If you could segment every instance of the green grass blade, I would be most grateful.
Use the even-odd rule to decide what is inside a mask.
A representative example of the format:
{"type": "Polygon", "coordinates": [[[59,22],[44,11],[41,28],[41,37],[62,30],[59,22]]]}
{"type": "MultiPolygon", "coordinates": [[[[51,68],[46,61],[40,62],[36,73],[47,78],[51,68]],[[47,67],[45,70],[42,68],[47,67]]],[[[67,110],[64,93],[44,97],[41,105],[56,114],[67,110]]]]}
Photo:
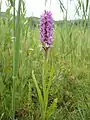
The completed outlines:
{"type": "Polygon", "coordinates": [[[15,0],[14,0],[13,12],[14,16],[13,19],[14,24],[13,24],[14,38],[15,38],[13,42],[14,44],[13,60],[13,83],[12,98],[12,120],[16,119],[15,118],[15,82],[17,78],[18,74],[19,60],[19,56],[20,42],[20,16],[21,4],[21,0],[19,0],[18,7],[17,17],[15,17],[15,0]],[[15,18],[16,20],[16,26],[15,23],[15,18]]]}
{"type": "Polygon", "coordinates": [[[45,110],[46,112],[48,101],[48,97],[49,91],[52,81],[54,77],[53,78],[54,69],[51,69],[50,75],[50,79],[49,79],[47,87],[44,92],[44,100],[45,110]]]}
{"type": "Polygon", "coordinates": [[[53,113],[56,107],[57,101],[58,99],[56,97],[56,100],[55,98],[53,102],[47,111],[47,118],[49,118],[53,113]]]}
{"type": "Polygon", "coordinates": [[[45,116],[44,109],[44,105],[43,98],[41,92],[41,91],[36,80],[36,78],[34,74],[34,71],[32,71],[32,75],[33,81],[37,90],[39,101],[41,108],[41,112],[42,120],[44,120],[45,116]]]}
{"type": "Polygon", "coordinates": [[[51,86],[52,81],[54,78],[53,73],[54,75],[54,69],[52,67],[50,74],[50,78],[48,84],[48,88],[47,86],[48,92],[51,86]]]}
{"type": "Polygon", "coordinates": [[[41,91],[36,80],[36,78],[34,74],[34,71],[32,71],[32,76],[35,86],[36,87],[39,99],[40,105],[43,106],[43,98],[41,92],[41,91]]]}
{"type": "Polygon", "coordinates": [[[78,107],[78,111],[81,118],[81,120],[84,120],[83,114],[82,114],[80,109],[78,107]]]}
{"type": "Polygon", "coordinates": [[[90,0],[86,0],[86,13],[88,11],[89,1],[90,0]]]}

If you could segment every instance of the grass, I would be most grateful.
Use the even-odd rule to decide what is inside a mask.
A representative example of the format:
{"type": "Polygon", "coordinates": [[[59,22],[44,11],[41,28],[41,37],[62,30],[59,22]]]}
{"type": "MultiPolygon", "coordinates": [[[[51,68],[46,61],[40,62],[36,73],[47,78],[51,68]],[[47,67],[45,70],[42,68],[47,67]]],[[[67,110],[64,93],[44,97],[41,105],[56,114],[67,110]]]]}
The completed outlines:
{"type": "MultiPolygon", "coordinates": [[[[49,108],[55,98],[58,98],[57,105],[57,106],[54,112],[49,119],[50,120],[89,120],[90,118],[90,62],[90,39],[89,41],[90,35],[90,29],[88,25],[85,29],[85,31],[83,27],[81,24],[75,25],[70,25],[66,22],[62,24],[64,25],[58,26],[56,23],[54,30],[54,39],[53,46],[50,50],[49,59],[49,64],[48,68],[51,68],[51,65],[54,69],[54,76],[55,76],[52,82],[49,92],[48,100],[48,104],[47,107],[49,108]]],[[[33,28],[29,27],[30,23],[21,13],[21,20],[20,25],[22,26],[21,28],[21,32],[19,32],[20,38],[19,37],[20,43],[19,49],[18,51],[20,55],[19,60],[19,67],[17,75],[18,77],[18,81],[16,78],[15,83],[15,94],[13,99],[15,99],[15,118],[18,120],[41,120],[40,103],[39,105],[38,99],[38,95],[35,86],[33,82],[32,74],[32,70],[34,70],[34,73],[38,84],[41,91],[41,93],[43,93],[42,82],[42,75],[43,57],[43,53],[40,49],[39,33],[39,29],[37,25],[35,28],[33,28]]],[[[12,80],[13,72],[13,52],[14,54],[12,38],[13,36],[13,26],[12,17],[7,10],[6,14],[7,16],[5,20],[1,17],[0,20],[0,120],[10,120],[12,116],[12,96],[13,78],[12,80]]],[[[50,72],[48,69],[48,76],[50,72]]]]}

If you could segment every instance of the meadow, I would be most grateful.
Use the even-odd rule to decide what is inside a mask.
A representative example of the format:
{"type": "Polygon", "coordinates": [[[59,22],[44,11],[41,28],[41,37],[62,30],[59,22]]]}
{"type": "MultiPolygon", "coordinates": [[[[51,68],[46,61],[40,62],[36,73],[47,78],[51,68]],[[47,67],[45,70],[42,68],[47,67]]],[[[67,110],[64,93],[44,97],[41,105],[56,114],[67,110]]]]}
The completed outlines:
{"type": "Polygon", "coordinates": [[[41,45],[39,35],[39,25],[33,26],[31,19],[26,19],[23,8],[20,15],[20,2],[19,5],[16,17],[10,14],[10,6],[6,12],[4,17],[0,17],[0,120],[58,120],[90,120],[90,26],[82,26],[82,19],[79,24],[75,25],[76,24],[68,24],[67,20],[62,23],[58,25],[55,21],[54,28],[54,36],[53,34],[54,39],[52,47],[49,49],[48,58],[48,64],[44,63],[44,51],[39,49],[41,45]],[[39,107],[46,102],[42,103],[42,99],[44,95],[42,81],[43,83],[43,75],[46,80],[46,90],[48,87],[48,92],[47,109],[50,108],[50,109],[46,111],[47,118],[43,118],[42,115],[43,108],[39,107]],[[43,67],[45,67],[45,71],[43,72],[43,67]],[[14,25],[16,20],[16,26],[14,25]]]}

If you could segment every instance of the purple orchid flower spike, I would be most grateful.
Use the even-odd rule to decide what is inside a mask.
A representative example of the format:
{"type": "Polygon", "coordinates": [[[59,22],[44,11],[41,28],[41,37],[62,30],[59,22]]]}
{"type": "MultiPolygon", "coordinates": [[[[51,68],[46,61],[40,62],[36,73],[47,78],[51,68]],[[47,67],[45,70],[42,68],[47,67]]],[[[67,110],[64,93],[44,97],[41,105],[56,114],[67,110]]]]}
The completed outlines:
{"type": "Polygon", "coordinates": [[[41,14],[40,27],[40,40],[42,44],[42,48],[46,51],[49,49],[47,48],[50,48],[52,44],[53,40],[53,26],[54,22],[52,17],[52,13],[50,11],[46,11],[46,9],[42,15],[41,14]]]}

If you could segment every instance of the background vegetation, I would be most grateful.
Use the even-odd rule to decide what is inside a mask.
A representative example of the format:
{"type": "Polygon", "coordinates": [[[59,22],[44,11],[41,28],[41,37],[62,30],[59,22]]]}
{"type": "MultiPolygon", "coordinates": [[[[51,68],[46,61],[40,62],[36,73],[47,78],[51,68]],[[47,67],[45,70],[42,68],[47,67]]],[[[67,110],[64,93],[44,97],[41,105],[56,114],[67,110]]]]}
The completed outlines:
{"type": "MultiPolygon", "coordinates": [[[[77,9],[79,13],[80,8],[83,12],[83,17],[79,20],[68,21],[66,17],[63,21],[55,21],[54,28],[54,39],[53,46],[50,50],[49,58],[49,62],[50,66],[53,66],[54,70],[54,77],[49,93],[48,108],[54,99],[58,97],[57,106],[52,116],[48,120],[90,120],[90,32],[89,7],[89,0],[86,0],[87,5],[82,1],[78,0],[77,9]]],[[[20,45],[19,48],[19,65],[17,74],[17,78],[15,81],[15,119],[18,120],[41,120],[40,108],[39,105],[37,92],[32,78],[32,71],[33,69],[38,83],[42,92],[42,75],[43,57],[43,53],[40,49],[39,32],[39,18],[32,17],[28,18],[25,17],[26,10],[25,9],[25,4],[23,0],[21,0],[21,9],[18,13],[20,12],[20,16],[14,16],[10,12],[13,7],[13,4],[12,0],[7,0],[9,4],[7,9],[5,13],[2,13],[0,8],[0,120],[11,120],[12,114],[12,102],[13,80],[13,56],[14,52],[13,45],[14,38],[13,33],[13,25],[14,27],[13,17],[19,26],[20,25],[19,34],[20,45]]],[[[65,11],[64,5],[60,3],[62,12],[65,11]]],[[[0,6],[1,9],[1,3],[0,6]]],[[[61,2],[63,1],[58,1],[61,2]]],[[[66,14],[67,16],[67,11],[66,14]]]]}

